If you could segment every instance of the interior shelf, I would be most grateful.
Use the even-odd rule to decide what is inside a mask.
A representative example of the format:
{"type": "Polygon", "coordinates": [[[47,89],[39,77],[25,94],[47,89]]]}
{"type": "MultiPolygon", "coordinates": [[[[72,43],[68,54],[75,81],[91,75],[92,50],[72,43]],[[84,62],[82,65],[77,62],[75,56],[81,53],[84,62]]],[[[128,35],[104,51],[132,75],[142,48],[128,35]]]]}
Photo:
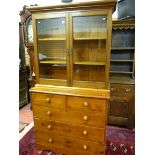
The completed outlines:
{"type": "Polygon", "coordinates": [[[95,37],[77,37],[73,39],[76,40],[102,40],[107,38],[95,37]]]}
{"type": "Polygon", "coordinates": [[[134,60],[109,60],[112,62],[134,62],[134,60]]]}
{"type": "Polygon", "coordinates": [[[66,64],[66,61],[62,61],[54,60],[46,60],[44,61],[40,61],[41,64],[66,64]]]}
{"type": "Polygon", "coordinates": [[[124,74],[133,74],[135,72],[130,72],[118,71],[110,71],[110,73],[111,73],[124,74]]]}
{"type": "Polygon", "coordinates": [[[97,62],[83,61],[77,61],[75,62],[74,63],[74,64],[79,65],[105,65],[105,63],[101,62],[97,62]]]}
{"type": "Polygon", "coordinates": [[[136,48],[134,47],[112,47],[111,50],[134,50],[136,48]]]}
{"type": "Polygon", "coordinates": [[[53,41],[51,40],[57,40],[55,41],[60,40],[66,40],[66,38],[38,38],[38,41],[51,41],[49,40],[53,41]]]}
{"type": "MultiPolygon", "coordinates": [[[[95,32],[74,32],[73,38],[75,39],[73,40],[94,40],[107,39],[107,30],[106,29],[101,31],[104,31],[102,32],[99,31],[95,32]]],[[[81,28],[80,31],[82,31],[81,28]]]]}
{"type": "Polygon", "coordinates": [[[132,77],[127,75],[126,74],[121,76],[120,75],[116,75],[114,74],[110,76],[110,83],[119,83],[130,84],[134,84],[135,83],[135,79],[134,78],[130,78],[132,77]]]}

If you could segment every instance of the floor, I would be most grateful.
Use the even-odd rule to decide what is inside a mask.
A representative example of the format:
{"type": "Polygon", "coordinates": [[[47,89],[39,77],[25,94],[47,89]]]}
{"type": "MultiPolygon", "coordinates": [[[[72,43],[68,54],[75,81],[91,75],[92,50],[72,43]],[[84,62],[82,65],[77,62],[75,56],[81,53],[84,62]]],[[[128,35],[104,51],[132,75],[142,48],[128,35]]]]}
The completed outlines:
{"type": "Polygon", "coordinates": [[[22,123],[28,123],[28,124],[32,122],[33,120],[33,114],[31,108],[30,109],[31,105],[29,104],[25,105],[27,106],[22,107],[19,111],[19,122],[22,123]]]}
{"type": "Polygon", "coordinates": [[[19,110],[19,141],[33,126],[33,114],[31,109],[31,105],[29,104],[23,107],[19,110]]]}

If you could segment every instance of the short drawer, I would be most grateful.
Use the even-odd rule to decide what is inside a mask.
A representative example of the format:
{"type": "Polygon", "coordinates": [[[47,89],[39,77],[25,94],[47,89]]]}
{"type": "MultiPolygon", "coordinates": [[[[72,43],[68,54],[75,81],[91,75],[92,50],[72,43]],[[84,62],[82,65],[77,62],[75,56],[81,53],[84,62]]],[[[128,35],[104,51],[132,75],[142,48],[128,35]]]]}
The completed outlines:
{"type": "Polygon", "coordinates": [[[110,94],[112,95],[116,95],[120,94],[125,95],[132,95],[134,92],[134,85],[130,85],[120,84],[111,84],[110,87],[110,94]]]}
{"type": "Polygon", "coordinates": [[[106,123],[106,118],[107,116],[105,114],[96,112],[80,111],[67,110],[63,110],[56,108],[52,108],[45,106],[34,105],[32,106],[33,110],[33,114],[35,118],[48,119],[46,120],[58,121],[62,122],[69,123],[77,125],[84,125],[100,127],[105,127],[106,123]]]}
{"type": "Polygon", "coordinates": [[[36,119],[38,118],[34,119],[35,129],[37,131],[49,132],[49,133],[72,137],[79,138],[86,140],[91,140],[96,141],[105,142],[105,128],[100,128],[87,126],[81,125],[75,125],[66,123],[51,121],[44,120],[42,119],[36,119]]]}
{"type": "Polygon", "coordinates": [[[41,132],[36,131],[36,142],[37,144],[41,144],[45,146],[49,146],[47,147],[51,149],[54,148],[62,148],[67,151],[74,152],[76,150],[78,150],[80,154],[95,155],[104,155],[105,144],[101,142],[91,141],[89,141],[78,139],[65,136],[62,136],[54,134],[47,133],[41,132]]]}
{"type": "Polygon", "coordinates": [[[76,97],[70,96],[68,97],[67,98],[67,108],[75,110],[88,110],[100,112],[106,113],[107,111],[107,101],[104,99],[88,98],[80,97],[76,97]]]}
{"type": "Polygon", "coordinates": [[[32,104],[40,105],[49,106],[57,108],[63,108],[64,110],[66,101],[66,96],[62,95],[51,94],[41,93],[32,93],[32,104]]]}

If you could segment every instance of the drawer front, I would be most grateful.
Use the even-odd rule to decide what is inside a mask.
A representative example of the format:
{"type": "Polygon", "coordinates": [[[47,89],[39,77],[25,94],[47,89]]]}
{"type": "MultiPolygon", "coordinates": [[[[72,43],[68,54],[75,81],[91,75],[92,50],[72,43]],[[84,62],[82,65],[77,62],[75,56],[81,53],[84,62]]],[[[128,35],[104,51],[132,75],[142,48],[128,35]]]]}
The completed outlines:
{"type": "Polygon", "coordinates": [[[48,121],[41,119],[34,119],[35,126],[35,130],[38,131],[49,132],[47,133],[57,134],[65,136],[74,137],[80,138],[86,140],[92,140],[96,141],[105,142],[105,128],[89,127],[90,126],[77,125],[69,124],[60,122],[48,121]]]}
{"type": "Polygon", "coordinates": [[[32,104],[41,105],[53,107],[57,108],[61,108],[64,109],[65,107],[66,100],[66,96],[62,95],[49,94],[41,93],[32,93],[32,104]]]}
{"type": "Polygon", "coordinates": [[[105,127],[106,123],[106,115],[102,113],[92,112],[84,111],[80,111],[66,110],[64,111],[60,109],[47,107],[43,106],[34,105],[32,106],[33,110],[33,114],[35,118],[47,119],[50,120],[63,122],[80,125],[84,125],[100,127],[105,127]]]}
{"type": "Polygon", "coordinates": [[[107,101],[102,99],[88,98],[81,97],[77,97],[69,96],[67,99],[67,106],[69,109],[78,110],[88,110],[100,112],[107,113],[107,101]]]}
{"type": "Polygon", "coordinates": [[[130,95],[134,94],[134,85],[130,85],[118,84],[112,84],[110,85],[111,89],[110,87],[110,94],[113,95],[111,96],[120,94],[125,95],[130,95]]]}
{"type": "Polygon", "coordinates": [[[128,124],[128,118],[123,117],[109,116],[108,119],[108,123],[112,125],[123,126],[127,126],[128,124]]]}
{"type": "Polygon", "coordinates": [[[50,148],[63,148],[67,150],[71,150],[69,151],[71,152],[75,150],[77,150],[82,153],[80,154],[87,153],[92,155],[99,154],[103,155],[105,147],[105,144],[101,142],[89,141],[79,139],[68,137],[58,135],[54,134],[47,133],[41,132],[36,131],[36,143],[38,144],[42,144],[49,147],[50,148]]]}

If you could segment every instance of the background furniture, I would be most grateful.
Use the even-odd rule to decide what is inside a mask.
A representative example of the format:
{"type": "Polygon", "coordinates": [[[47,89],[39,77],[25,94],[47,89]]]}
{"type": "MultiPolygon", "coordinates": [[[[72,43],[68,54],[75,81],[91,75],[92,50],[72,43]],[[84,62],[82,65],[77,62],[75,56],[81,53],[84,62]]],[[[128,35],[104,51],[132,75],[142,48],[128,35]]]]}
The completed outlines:
{"type": "Polygon", "coordinates": [[[23,35],[24,53],[27,49],[27,53],[29,54],[30,61],[29,59],[29,66],[26,66],[27,73],[28,77],[28,86],[29,88],[33,86],[34,86],[35,82],[36,83],[35,79],[34,68],[34,45],[33,38],[32,21],[32,16],[30,12],[26,9],[26,5],[24,6],[22,11],[20,11],[21,20],[23,31],[23,35]]]}
{"type": "Polygon", "coordinates": [[[113,21],[112,41],[111,58],[110,85],[111,93],[110,100],[109,115],[108,124],[127,126],[125,127],[134,128],[134,108],[135,104],[134,100],[135,96],[135,82],[134,77],[135,71],[134,67],[135,61],[135,45],[134,41],[135,35],[135,25],[134,20],[129,19],[127,20],[123,20],[113,21]]]}
{"type": "Polygon", "coordinates": [[[133,18],[135,17],[135,0],[118,0],[117,6],[118,18],[118,19],[122,19],[133,18]]]}
{"type": "Polygon", "coordinates": [[[19,23],[19,62],[20,60],[19,65],[19,108],[20,108],[25,105],[28,104],[28,91],[27,78],[27,74],[25,62],[25,55],[23,43],[23,33],[22,35],[23,30],[22,25],[23,24],[19,23]]]}

